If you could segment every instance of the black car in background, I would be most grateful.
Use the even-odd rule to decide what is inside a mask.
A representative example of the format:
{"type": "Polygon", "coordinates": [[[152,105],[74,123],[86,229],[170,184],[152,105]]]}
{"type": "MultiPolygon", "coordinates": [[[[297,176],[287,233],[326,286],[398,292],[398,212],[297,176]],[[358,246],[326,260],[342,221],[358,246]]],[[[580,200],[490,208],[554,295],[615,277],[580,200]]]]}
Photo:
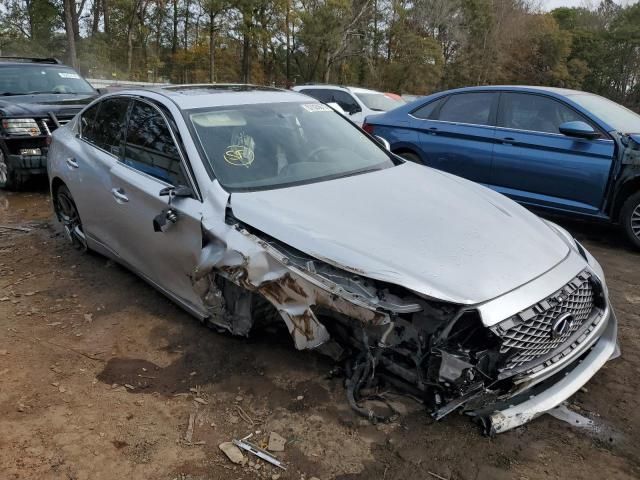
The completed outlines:
{"type": "Polygon", "coordinates": [[[9,189],[18,189],[30,176],[45,174],[47,149],[52,131],[71,120],[80,109],[97,96],[98,92],[72,68],[61,64],[58,60],[50,58],[0,57],[0,188],[9,189]]]}

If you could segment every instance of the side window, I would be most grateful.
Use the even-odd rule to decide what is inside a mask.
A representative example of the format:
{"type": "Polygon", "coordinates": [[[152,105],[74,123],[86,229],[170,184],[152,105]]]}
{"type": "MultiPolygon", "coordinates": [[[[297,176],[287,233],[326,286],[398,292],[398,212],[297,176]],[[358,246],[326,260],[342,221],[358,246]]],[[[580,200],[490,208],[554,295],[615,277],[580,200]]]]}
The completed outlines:
{"type": "Polygon", "coordinates": [[[330,92],[326,90],[318,89],[305,89],[300,91],[302,93],[310,96],[318,100],[318,101],[326,103],[331,101],[330,98],[330,92]]]}
{"type": "Polygon", "coordinates": [[[441,98],[426,104],[411,113],[415,118],[426,119],[434,118],[434,114],[440,106],[446,99],[446,97],[441,97],[441,98]]]}
{"type": "Polygon", "coordinates": [[[168,126],[160,112],[154,107],[146,103],[135,101],[130,115],[125,142],[124,163],[138,170],[175,186],[188,184],[181,165],[181,161],[178,148],[173,140],[168,126]]]}
{"type": "Polygon", "coordinates": [[[500,104],[499,126],[521,130],[550,133],[559,133],[559,126],[563,123],[570,121],[586,121],[581,115],[562,103],[551,98],[533,94],[502,93],[500,104]]]}
{"type": "Polygon", "coordinates": [[[99,103],[99,110],[96,115],[92,126],[88,127],[90,136],[87,140],[99,147],[112,154],[119,157],[121,153],[121,148],[124,131],[124,126],[129,100],[125,98],[109,98],[99,103]]]}
{"type": "Polygon", "coordinates": [[[480,125],[489,125],[492,104],[496,94],[492,93],[479,92],[470,93],[454,94],[448,98],[440,110],[438,120],[452,122],[456,122],[480,125]]]}
{"type": "Polygon", "coordinates": [[[92,143],[95,143],[96,132],[95,125],[95,119],[101,104],[101,102],[99,102],[89,108],[81,115],[80,120],[80,131],[82,138],[83,138],[92,143]]]}
{"type": "Polygon", "coordinates": [[[337,90],[331,91],[331,98],[328,102],[334,102],[338,104],[344,111],[350,114],[360,112],[361,108],[355,100],[349,93],[343,91],[337,90]]]}

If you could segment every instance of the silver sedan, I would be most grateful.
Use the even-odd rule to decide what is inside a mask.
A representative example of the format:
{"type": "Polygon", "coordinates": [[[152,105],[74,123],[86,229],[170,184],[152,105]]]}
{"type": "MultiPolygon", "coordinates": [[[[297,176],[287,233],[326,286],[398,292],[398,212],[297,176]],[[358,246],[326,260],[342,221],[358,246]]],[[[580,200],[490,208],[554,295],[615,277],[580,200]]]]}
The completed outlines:
{"type": "Polygon", "coordinates": [[[488,434],[502,432],[526,422],[561,403],[587,382],[606,361],[617,354],[616,323],[602,270],[594,258],[564,230],[489,189],[451,175],[403,161],[386,150],[382,139],[372,138],[329,107],[297,93],[243,85],[199,85],[116,92],[99,98],[53,135],[47,163],[55,211],[70,241],[80,249],[92,249],[125,265],[204,322],[237,335],[248,335],[256,323],[285,322],[296,349],[317,349],[345,362],[347,400],[355,411],[370,418],[381,415],[368,408],[364,393],[391,385],[421,398],[437,420],[458,409],[482,421],[488,434]]]}

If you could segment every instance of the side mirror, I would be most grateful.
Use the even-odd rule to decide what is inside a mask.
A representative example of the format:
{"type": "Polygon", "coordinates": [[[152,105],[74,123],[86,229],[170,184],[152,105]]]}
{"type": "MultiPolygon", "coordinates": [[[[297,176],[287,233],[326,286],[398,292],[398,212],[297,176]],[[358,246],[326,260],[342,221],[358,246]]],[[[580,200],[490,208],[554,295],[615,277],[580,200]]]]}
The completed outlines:
{"type": "Polygon", "coordinates": [[[193,192],[191,188],[183,185],[180,185],[176,187],[166,187],[159,191],[159,196],[169,196],[169,204],[173,198],[188,197],[193,197],[193,192]]]}
{"type": "Polygon", "coordinates": [[[588,139],[593,139],[599,137],[599,133],[594,130],[590,125],[585,122],[581,121],[569,121],[571,122],[566,122],[560,125],[559,129],[560,133],[567,136],[588,139]]]}
{"type": "Polygon", "coordinates": [[[362,110],[358,105],[354,105],[350,107],[348,111],[349,115],[354,115],[354,114],[362,112],[362,110]]]}
{"type": "Polygon", "coordinates": [[[109,91],[108,88],[102,87],[96,89],[99,94],[99,95],[103,95],[110,92],[109,91]]]}
{"type": "Polygon", "coordinates": [[[192,189],[183,185],[175,187],[166,187],[160,190],[159,196],[168,196],[168,208],[165,209],[153,219],[153,228],[155,232],[166,232],[171,226],[177,222],[179,218],[178,213],[172,206],[173,199],[176,198],[192,197],[193,193],[192,189]]]}
{"type": "Polygon", "coordinates": [[[391,151],[390,143],[384,138],[380,136],[376,135],[374,137],[378,142],[382,144],[384,148],[388,151],[391,151]]]}

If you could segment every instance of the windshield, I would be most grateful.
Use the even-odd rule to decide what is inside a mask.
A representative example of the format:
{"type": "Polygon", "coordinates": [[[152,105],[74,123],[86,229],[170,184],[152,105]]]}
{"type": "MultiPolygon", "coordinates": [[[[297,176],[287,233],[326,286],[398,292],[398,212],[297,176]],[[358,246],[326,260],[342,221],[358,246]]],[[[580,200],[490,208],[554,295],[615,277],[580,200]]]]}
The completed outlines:
{"type": "Polygon", "coordinates": [[[640,116],[632,111],[614,102],[603,97],[591,94],[575,94],[568,97],[579,105],[591,112],[591,113],[610,125],[617,131],[621,133],[640,133],[640,116]]]}
{"type": "Polygon", "coordinates": [[[369,109],[376,111],[389,111],[402,105],[406,102],[394,99],[382,93],[354,93],[369,109]]]}
{"type": "Polygon", "coordinates": [[[231,190],[266,189],[325,180],[386,168],[393,165],[389,155],[362,132],[329,107],[320,103],[276,103],[200,109],[188,111],[187,116],[191,123],[201,147],[217,178],[224,187],[231,190]]]}
{"type": "Polygon", "coordinates": [[[21,95],[42,93],[63,94],[76,94],[81,93],[94,94],[95,90],[71,68],[34,65],[0,66],[0,95],[21,95]]]}

